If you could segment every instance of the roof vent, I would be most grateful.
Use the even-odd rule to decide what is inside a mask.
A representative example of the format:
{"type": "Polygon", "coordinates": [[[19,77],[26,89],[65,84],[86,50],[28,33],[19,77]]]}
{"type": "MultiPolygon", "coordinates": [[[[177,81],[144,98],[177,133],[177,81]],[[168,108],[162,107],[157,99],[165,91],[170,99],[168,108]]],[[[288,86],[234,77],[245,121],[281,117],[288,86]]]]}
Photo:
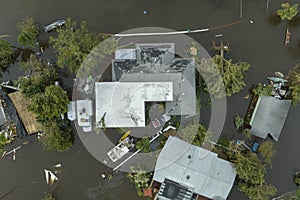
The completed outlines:
{"type": "Polygon", "coordinates": [[[189,174],[187,177],[186,175],[186,179],[189,179],[190,178],[189,174]]]}
{"type": "Polygon", "coordinates": [[[191,159],[191,155],[188,155],[188,159],[191,159]]]}

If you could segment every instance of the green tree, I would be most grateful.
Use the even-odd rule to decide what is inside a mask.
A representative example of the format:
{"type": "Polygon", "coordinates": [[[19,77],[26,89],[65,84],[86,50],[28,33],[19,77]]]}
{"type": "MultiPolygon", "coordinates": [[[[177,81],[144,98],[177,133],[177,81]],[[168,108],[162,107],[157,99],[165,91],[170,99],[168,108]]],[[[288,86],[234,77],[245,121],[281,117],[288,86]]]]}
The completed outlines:
{"type": "Polygon", "coordinates": [[[214,61],[217,66],[218,66],[220,71],[221,71],[222,76],[225,87],[226,92],[226,96],[231,96],[236,93],[240,92],[244,87],[246,85],[243,79],[244,79],[246,71],[250,68],[250,64],[249,64],[245,62],[232,63],[232,60],[227,60],[219,55],[215,55],[214,57],[214,61]]]}
{"type": "Polygon", "coordinates": [[[67,112],[67,108],[69,101],[68,97],[66,93],[60,86],[52,85],[51,86],[47,86],[44,93],[35,94],[32,98],[30,104],[28,105],[28,109],[37,115],[37,119],[41,121],[52,120],[50,119],[58,118],[67,112]]]}
{"type": "Polygon", "coordinates": [[[287,80],[288,78],[288,83],[289,89],[291,92],[292,102],[295,106],[300,100],[300,64],[298,64],[298,65],[291,69],[291,70],[288,75],[287,80]]]}
{"type": "Polygon", "coordinates": [[[0,35],[0,71],[2,71],[2,67],[3,68],[7,67],[13,63],[14,63],[13,53],[14,53],[13,49],[10,43],[3,39],[1,39],[5,37],[8,35],[0,35]]]}
{"type": "Polygon", "coordinates": [[[199,59],[198,57],[194,57],[196,61],[196,66],[199,72],[207,87],[206,89],[213,97],[218,98],[222,98],[226,96],[231,96],[236,93],[240,92],[244,87],[246,85],[243,79],[244,79],[246,71],[248,70],[250,66],[248,63],[244,62],[233,63],[232,60],[227,60],[219,55],[215,55],[212,59],[199,59]]]}
{"type": "Polygon", "coordinates": [[[41,145],[43,150],[48,151],[55,151],[62,152],[66,151],[70,149],[72,145],[71,136],[71,128],[65,122],[61,121],[57,121],[51,120],[53,121],[48,121],[43,123],[42,126],[43,133],[40,139],[39,140],[40,145],[41,145]]]}
{"type": "Polygon", "coordinates": [[[17,81],[20,85],[21,90],[22,94],[26,97],[31,97],[36,94],[44,92],[46,87],[54,84],[54,82],[58,77],[58,75],[56,71],[53,67],[46,64],[41,63],[41,61],[37,59],[35,55],[32,54],[27,62],[22,63],[23,70],[24,68],[26,72],[26,73],[31,75],[28,77],[22,77],[17,81]]]}
{"type": "Polygon", "coordinates": [[[300,186],[297,190],[295,195],[296,199],[296,200],[300,200],[300,186]]]}
{"type": "Polygon", "coordinates": [[[99,36],[93,32],[89,31],[87,27],[87,23],[83,20],[78,28],[76,24],[77,23],[68,18],[65,24],[65,28],[61,29],[57,29],[58,35],[50,38],[50,44],[53,44],[54,49],[57,54],[58,59],[57,60],[57,65],[62,68],[68,67],[71,72],[77,73],[78,70],[83,61],[93,48],[99,44],[100,40],[99,36]]]}
{"type": "Polygon", "coordinates": [[[177,136],[181,139],[187,142],[197,146],[202,146],[203,142],[209,137],[209,134],[205,127],[203,125],[195,123],[190,123],[185,127],[183,128],[178,131],[177,136]]]}
{"type": "Polygon", "coordinates": [[[136,186],[138,195],[141,196],[143,195],[143,193],[142,189],[147,188],[148,188],[151,180],[152,174],[153,173],[148,173],[140,167],[136,167],[132,166],[131,169],[132,173],[129,173],[128,176],[135,184],[136,186]]]}
{"type": "Polygon", "coordinates": [[[236,115],[234,121],[234,123],[236,127],[238,130],[243,127],[244,123],[244,119],[237,114],[236,115]]]}
{"type": "Polygon", "coordinates": [[[268,96],[272,95],[272,93],[274,89],[275,88],[271,85],[263,85],[262,83],[258,83],[257,87],[252,90],[253,93],[260,96],[268,96]]]}
{"type": "Polygon", "coordinates": [[[52,193],[47,193],[45,197],[41,199],[44,200],[56,200],[56,199],[53,195],[52,193]]]}
{"type": "Polygon", "coordinates": [[[267,141],[265,141],[261,143],[258,149],[258,151],[261,155],[266,163],[271,166],[272,166],[272,158],[274,157],[275,153],[275,151],[273,147],[273,142],[269,140],[267,141]]]}
{"type": "Polygon", "coordinates": [[[239,177],[249,184],[263,184],[265,181],[264,177],[265,175],[266,169],[260,160],[258,159],[256,154],[249,152],[245,154],[237,154],[236,156],[236,160],[233,161],[235,166],[236,171],[239,177]]]}
{"type": "Polygon", "coordinates": [[[0,38],[0,58],[6,56],[13,54],[13,50],[11,44],[7,41],[1,38],[7,37],[6,36],[8,35],[1,35],[0,38]]]}
{"type": "Polygon", "coordinates": [[[281,9],[278,10],[277,13],[279,17],[280,17],[282,21],[283,20],[287,19],[288,20],[292,20],[297,14],[298,16],[299,11],[298,10],[298,4],[295,4],[291,6],[289,3],[282,3],[281,5],[281,9]]]}
{"type": "Polygon", "coordinates": [[[248,196],[250,200],[267,200],[271,197],[276,194],[277,190],[273,185],[268,184],[250,185],[246,183],[239,183],[238,186],[241,191],[248,196]]]}
{"type": "Polygon", "coordinates": [[[38,27],[33,19],[34,18],[25,17],[22,21],[17,24],[18,29],[20,30],[20,34],[18,35],[17,40],[19,43],[21,45],[25,47],[34,47],[35,45],[35,41],[39,33],[39,31],[38,27]]]}
{"type": "Polygon", "coordinates": [[[136,148],[140,150],[142,150],[140,151],[147,153],[145,152],[150,152],[150,139],[145,137],[141,139],[136,142],[136,148]]]}

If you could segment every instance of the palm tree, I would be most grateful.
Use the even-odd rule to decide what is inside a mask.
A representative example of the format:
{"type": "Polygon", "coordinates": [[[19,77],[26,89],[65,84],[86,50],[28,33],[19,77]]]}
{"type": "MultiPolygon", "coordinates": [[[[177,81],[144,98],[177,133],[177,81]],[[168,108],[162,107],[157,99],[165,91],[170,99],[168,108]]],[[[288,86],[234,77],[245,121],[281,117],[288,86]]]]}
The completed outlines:
{"type": "Polygon", "coordinates": [[[8,37],[8,35],[0,35],[0,57],[3,57],[11,55],[13,52],[13,51],[12,47],[10,43],[3,39],[1,38],[8,37]]]}

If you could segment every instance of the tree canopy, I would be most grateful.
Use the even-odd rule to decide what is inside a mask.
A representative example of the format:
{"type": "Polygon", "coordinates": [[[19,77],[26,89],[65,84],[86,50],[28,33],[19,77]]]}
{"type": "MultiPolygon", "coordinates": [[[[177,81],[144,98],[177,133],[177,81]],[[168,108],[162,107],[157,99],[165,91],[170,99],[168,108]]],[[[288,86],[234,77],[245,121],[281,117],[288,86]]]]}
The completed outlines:
{"type": "Polygon", "coordinates": [[[238,186],[241,191],[248,196],[250,200],[267,200],[271,197],[276,194],[277,190],[274,186],[267,184],[253,185],[249,185],[246,183],[239,183],[238,186]]]}
{"type": "Polygon", "coordinates": [[[203,143],[208,136],[209,138],[209,134],[207,130],[203,125],[195,123],[190,123],[192,124],[189,124],[185,127],[179,130],[177,134],[178,137],[183,140],[197,146],[202,146],[203,143]]]}
{"type": "Polygon", "coordinates": [[[39,93],[34,95],[31,100],[30,104],[28,105],[28,109],[37,115],[38,120],[44,121],[49,120],[56,118],[61,118],[59,117],[67,112],[67,108],[69,101],[68,97],[64,90],[59,86],[53,85],[49,86],[47,86],[44,93],[39,93]]]}
{"type": "Polygon", "coordinates": [[[246,85],[244,81],[245,73],[250,68],[250,64],[243,62],[233,63],[231,59],[228,60],[219,55],[215,55],[212,59],[200,59],[196,56],[196,66],[207,87],[207,91],[215,98],[222,98],[226,96],[231,96],[236,93],[240,92],[244,87],[246,85]]]}
{"type": "Polygon", "coordinates": [[[280,17],[282,21],[283,20],[288,19],[286,20],[291,20],[296,16],[297,16],[299,12],[298,9],[298,4],[291,5],[288,3],[282,3],[281,5],[281,9],[278,10],[277,13],[279,17],[280,17]]]}
{"type": "Polygon", "coordinates": [[[47,193],[45,197],[41,199],[44,200],[56,200],[56,199],[53,195],[52,193],[47,193]]]}
{"type": "Polygon", "coordinates": [[[58,75],[56,71],[53,67],[46,64],[41,63],[41,61],[36,58],[35,55],[32,54],[27,62],[22,63],[23,68],[24,68],[29,75],[29,77],[22,77],[17,81],[19,81],[22,94],[26,97],[31,97],[36,94],[44,92],[46,87],[54,84],[54,81],[57,79],[58,75]]]}
{"type": "Polygon", "coordinates": [[[142,150],[140,151],[147,153],[145,152],[150,152],[150,139],[145,137],[146,138],[143,138],[137,141],[136,144],[136,148],[140,150],[142,150]]]}
{"type": "Polygon", "coordinates": [[[268,84],[269,85],[265,85],[261,83],[258,83],[257,87],[252,90],[253,93],[257,95],[261,96],[265,95],[268,96],[272,95],[273,89],[274,91],[274,87],[273,86],[268,84]]]}
{"type": "Polygon", "coordinates": [[[275,153],[275,151],[273,147],[273,142],[269,140],[262,142],[259,147],[258,149],[258,153],[259,152],[266,163],[271,166],[272,162],[272,158],[274,157],[275,153]]]}
{"type": "Polygon", "coordinates": [[[58,59],[57,60],[57,65],[62,68],[67,67],[72,72],[77,73],[78,70],[83,61],[93,48],[99,44],[100,40],[99,36],[95,33],[88,30],[86,21],[82,21],[78,28],[76,23],[69,18],[66,21],[64,28],[57,29],[58,35],[50,38],[50,44],[53,44],[54,49],[57,54],[58,59]]]}
{"type": "Polygon", "coordinates": [[[21,45],[25,47],[34,47],[35,45],[35,41],[39,33],[39,31],[38,27],[33,19],[34,18],[25,17],[22,21],[17,24],[18,29],[21,31],[17,38],[17,40],[19,43],[21,45]]]}
{"type": "Polygon", "coordinates": [[[266,172],[266,169],[262,162],[258,159],[256,154],[250,152],[244,155],[242,154],[237,154],[236,160],[234,162],[235,168],[238,175],[238,176],[246,182],[250,184],[263,184],[265,181],[264,177],[266,172]]]}
{"type": "Polygon", "coordinates": [[[62,152],[67,150],[71,148],[72,144],[71,137],[71,127],[64,123],[66,122],[59,120],[61,121],[50,121],[43,123],[42,127],[43,133],[39,141],[44,151],[57,151],[62,152]]]}
{"type": "Polygon", "coordinates": [[[6,56],[13,54],[13,50],[11,44],[7,41],[1,38],[5,37],[5,35],[1,35],[3,36],[0,36],[0,58],[6,56]]]}
{"type": "Polygon", "coordinates": [[[290,73],[288,75],[287,80],[288,78],[288,83],[289,89],[291,92],[292,102],[295,106],[300,100],[300,64],[298,64],[298,65],[291,69],[290,73]]]}

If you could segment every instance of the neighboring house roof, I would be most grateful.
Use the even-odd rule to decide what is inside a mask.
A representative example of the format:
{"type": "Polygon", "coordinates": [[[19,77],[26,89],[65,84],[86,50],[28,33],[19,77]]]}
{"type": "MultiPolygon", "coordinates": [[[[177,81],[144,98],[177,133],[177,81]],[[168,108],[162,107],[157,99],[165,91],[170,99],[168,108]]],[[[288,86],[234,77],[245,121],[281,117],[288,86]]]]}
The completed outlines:
{"type": "Polygon", "coordinates": [[[252,127],[250,132],[252,134],[262,138],[266,138],[269,133],[274,139],[274,140],[278,141],[280,135],[286,119],[288,114],[289,109],[291,105],[292,100],[279,100],[271,96],[263,96],[259,97],[255,108],[251,119],[250,124],[252,127]]]}
{"type": "MultiPolygon", "coordinates": [[[[190,144],[177,138],[170,136],[159,155],[157,161],[153,178],[156,182],[164,183],[167,179],[177,183],[189,189],[189,191],[211,199],[218,197],[221,199],[226,199],[233,185],[235,179],[236,173],[232,163],[219,158],[218,158],[217,154],[196,146],[190,144]]],[[[160,198],[164,200],[169,198],[160,198]]]]}
{"type": "Polygon", "coordinates": [[[28,134],[32,134],[37,132],[39,131],[37,119],[36,121],[36,115],[27,109],[28,104],[29,106],[30,100],[31,99],[27,98],[23,97],[23,96],[19,90],[18,92],[16,92],[8,94],[8,95],[13,103],[24,126],[28,134]]]}
{"type": "Polygon", "coordinates": [[[97,82],[95,87],[96,103],[96,121],[98,126],[102,126],[100,122],[103,116],[104,116],[105,127],[145,127],[145,102],[158,101],[173,101],[173,89],[172,82],[104,82],[97,82]]]}

